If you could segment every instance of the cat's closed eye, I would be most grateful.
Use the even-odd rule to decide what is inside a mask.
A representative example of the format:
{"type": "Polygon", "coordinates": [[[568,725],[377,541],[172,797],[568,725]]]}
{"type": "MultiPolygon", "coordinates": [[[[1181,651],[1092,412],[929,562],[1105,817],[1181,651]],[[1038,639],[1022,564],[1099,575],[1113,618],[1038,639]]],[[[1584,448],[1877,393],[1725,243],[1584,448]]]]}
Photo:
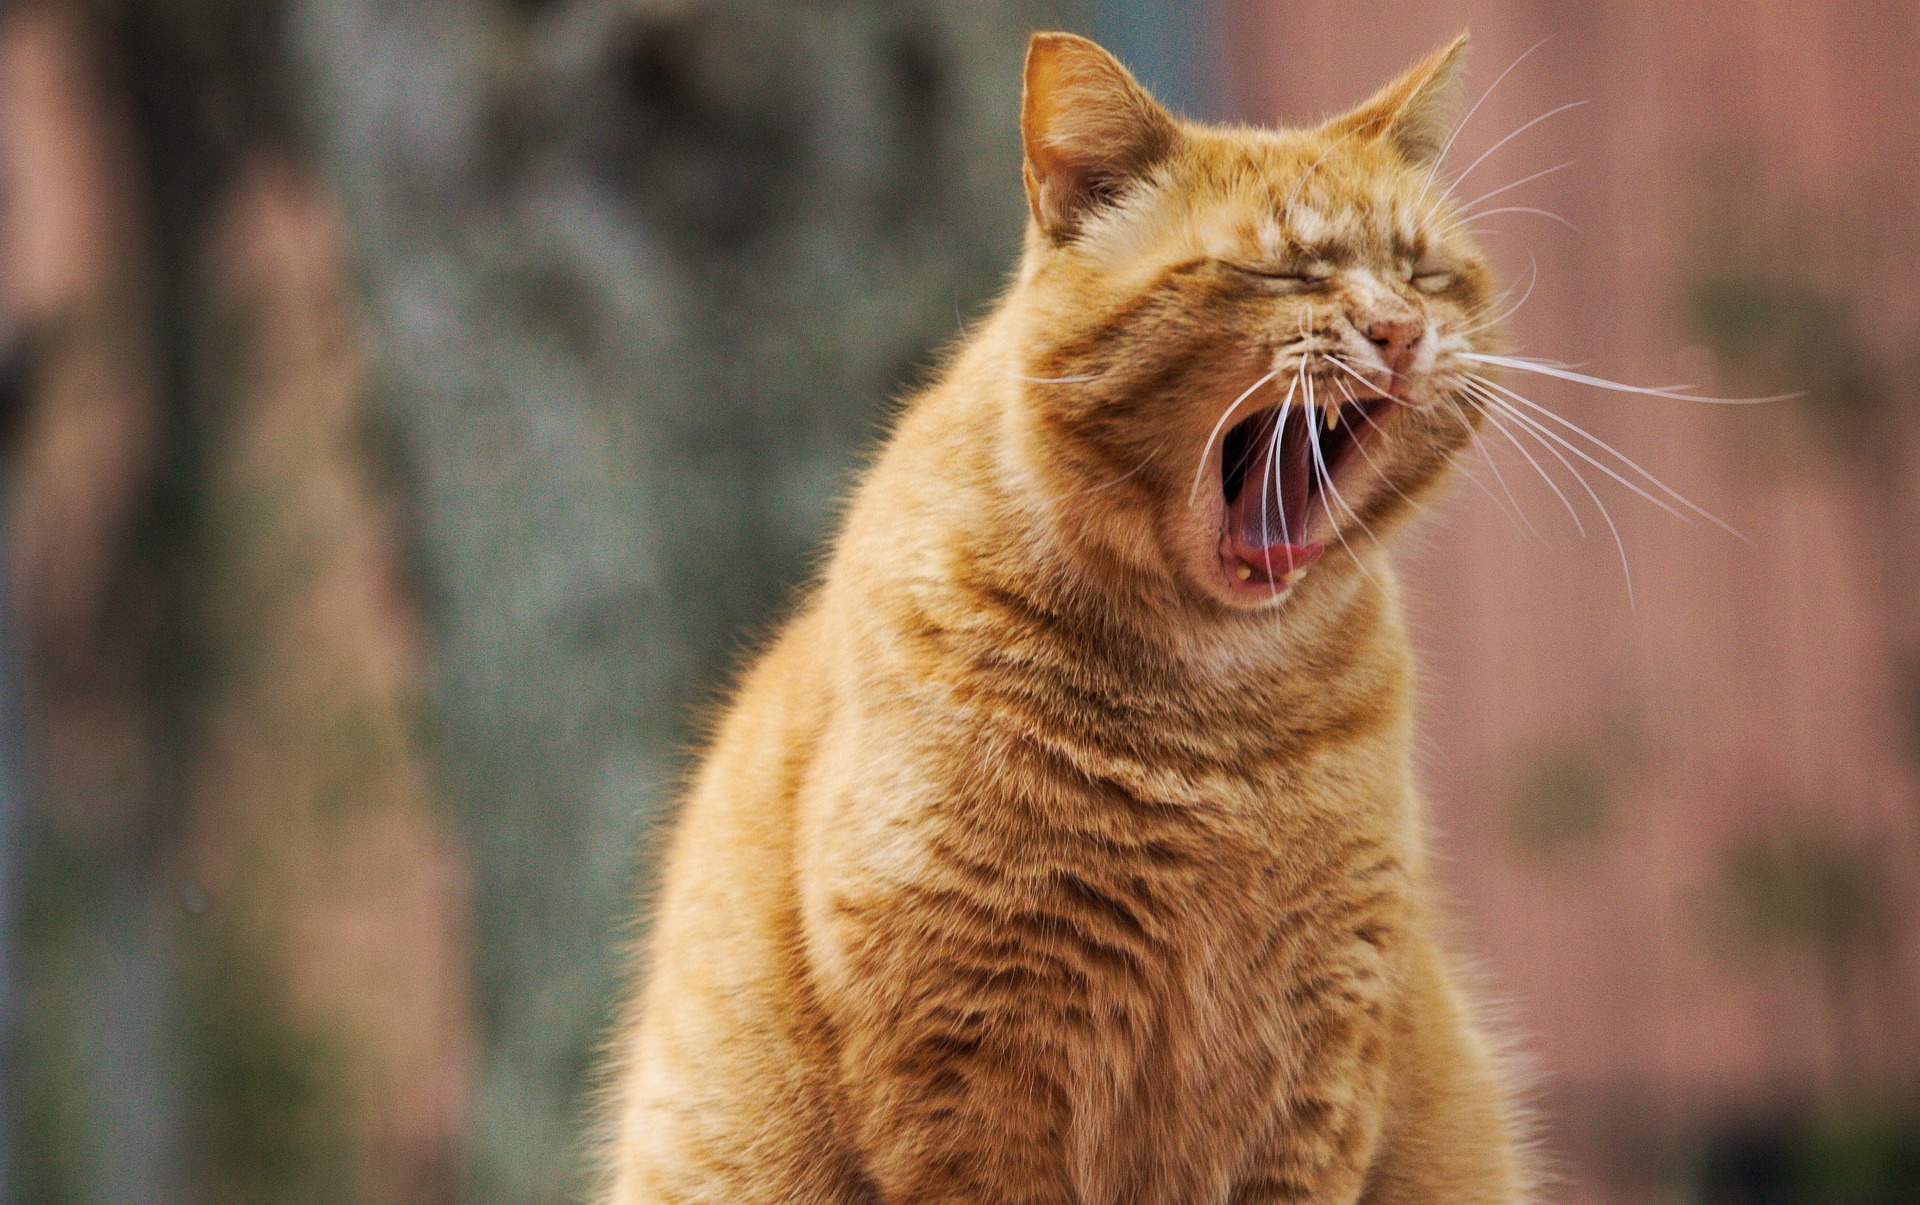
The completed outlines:
{"type": "Polygon", "coordinates": [[[1240,273],[1289,292],[1301,292],[1323,287],[1331,280],[1331,274],[1323,269],[1313,267],[1252,265],[1229,262],[1227,266],[1240,273]]]}
{"type": "Polygon", "coordinates": [[[1414,287],[1422,293],[1433,294],[1445,291],[1455,282],[1455,275],[1451,272],[1443,270],[1417,271],[1411,278],[1414,287]]]}

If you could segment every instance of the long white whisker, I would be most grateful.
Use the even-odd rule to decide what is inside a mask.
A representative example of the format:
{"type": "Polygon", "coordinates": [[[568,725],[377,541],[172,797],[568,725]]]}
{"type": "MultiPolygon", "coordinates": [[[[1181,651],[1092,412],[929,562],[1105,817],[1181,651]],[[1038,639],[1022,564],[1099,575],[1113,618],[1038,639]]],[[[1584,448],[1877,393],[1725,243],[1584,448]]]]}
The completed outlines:
{"type": "MultiPolygon", "coordinates": [[[[1482,405],[1479,410],[1488,420],[1527,460],[1563,503],[1581,537],[1585,539],[1587,534],[1577,510],[1555,481],[1499,418],[1492,408],[1482,405]]],[[[1543,442],[1542,446],[1559,460],[1570,472],[1574,471],[1563,455],[1551,445],[1543,442]]],[[[1470,398],[1474,397],[1470,384],[1467,388],[1470,398]]]]}
{"type": "Polygon", "coordinates": [[[1503,206],[1466,216],[1458,225],[1469,226],[1485,218],[1510,213],[1524,213],[1543,217],[1556,222],[1576,233],[1580,233],[1580,228],[1562,215],[1542,208],[1527,206],[1503,206]]]}
{"type": "Polygon", "coordinates": [[[1459,207],[1462,212],[1470,216],[1475,207],[1487,200],[1541,178],[1555,173],[1573,165],[1574,160],[1569,160],[1533,173],[1511,183],[1489,191],[1459,207]]]}
{"type": "MultiPolygon", "coordinates": [[[[1273,492],[1281,501],[1280,507],[1283,541],[1290,545],[1293,543],[1281,489],[1283,484],[1280,479],[1280,453],[1284,445],[1280,441],[1284,432],[1288,409],[1283,407],[1279,420],[1275,427],[1275,443],[1273,461],[1273,492]]],[[[1289,405],[1303,385],[1310,390],[1305,373],[1306,356],[1304,354],[1297,360],[1295,381],[1288,391],[1289,405]]],[[[1310,427],[1312,420],[1311,405],[1303,398],[1303,415],[1310,427]]],[[[1307,480],[1310,494],[1311,472],[1307,480]]]]}
{"type": "Polygon", "coordinates": [[[1447,138],[1429,171],[1427,180],[1418,199],[1423,201],[1456,140],[1480,107],[1499,85],[1528,57],[1549,41],[1550,37],[1540,40],[1516,57],[1488,87],[1467,111],[1447,138]]]}
{"type": "MultiPolygon", "coordinates": [[[[1336,500],[1371,539],[1375,539],[1372,532],[1336,488],[1319,445],[1319,416],[1313,399],[1313,379],[1310,375],[1307,379],[1307,395],[1304,414],[1313,464],[1317,469],[1324,493],[1336,500]]],[[[1346,539],[1331,505],[1328,508],[1329,525],[1356,566],[1378,586],[1378,582],[1346,539]]]]}
{"type": "MultiPolygon", "coordinates": [[[[1590,483],[1576,469],[1573,476],[1587,494],[1606,524],[1615,544],[1621,563],[1627,591],[1630,610],[1636,609],[1630,567],[1623,540],[1611,515],[1590,483]]],[[[1509,415],[1522,423],[1524,429],[1539,439],[1543,430],[1538,424],[1529,423],[1525,416],[1507,407],[1509,415]]],[[[1490,404],[1497,404],[1497,400],[1490,397],[1482,399],[1490,404]]],[[[1583,459],[1591,459],[1582,455],[1583,459]]]]}
{"type": "MultiPolygon", "coordinates": [[[[1476,489],[1494,501],[1494,505],[1509,524],[1513,524],[1513,530],[1524,535],[1533,527],[1526,519],[1526,513],[1517,505],[1511,510],[1501,501],[1500,496],[1491,489],[1462,463],[1456,460],[1453,464],[1463,477],[1475,484],[1476,489]]],[[[1355,442],[1360,454],[1386,486],[1402,498],[1409,507],[1417,507],[1417,503],[1407,496],[1407,491],[1398,485],[1394,485],[1394,480],[1388,476],[1369,452],[1365,443],[1355,442]]],[[[1352,390],[1347,390],[1345,381],[1334,377],[1334,384],[1339,384],[1341,393],[1346,393],[1346,399],[1359,406],[1359,401],[1352,390]]],[[[1369,427],[1382,430],[1372,414],[1362,414],[1369,427]]],[[[1486,449],[1480,449],[1480,455],[1486,455],[1486,449]]],[[[1335,359],[1331,355],[1327,355],[1327,359],[1335,359]]],[[[1578,518],[1574,518],[1574,522],[1578,522],[1578,518]]]]}
{"type": "Polygon", "coordinates": [[[1683,522],[1692,523],[1694,519],[1620,474],[1559,434],[1511,405],[1489,396],[1486,400],[1524,428],[1552,441],[1602,472],[1632,492],[1683,522]]]}
{"type": "MultiPolygon", "coordinates": [[[[1278,499],[1283,542],[1290,543],[1284,499],[1280,497],[1280,465],[1281,441],[1286,421],[1298,382],[1297,372],[1296,381],[1290,385],[1270,435],[1268,462],[1268,482],[1261,501],[1262,537],[1263,557],[1270,544],[1267,512],[1270,504],[1278,499]]],[[[1266,557],[1266,569],[1271,576],[1271,557],[1266,557]]]]}
{"type": "MultiPolygon", "coordinates": [[[[1479,438],[1478,431],[1473,431],[1472,442],[1495,477],[1503,492],[1524,525],[1526,530],[1536,541],[1545,542],[1544,538],[1530,519],[1512,491],[1486,443],[1479,438]]],[[[1471,432],[1472,427],[1465,414],[1452,399],[1446,399],[1471,432]]]]}
{"type": "Polygon", "coordinates": [[[1463,476],[1486,494],[1507,521],[1513,524],[1516,530],[1524,537],[1528,532],[1524,524],[1524,516],[1516,516],[1505,501],[1468,468],[1465,459],[1456,459],[1452,465],[1463,476]]]}
{"type": "MultiPolygon", "coordinates": [[[[1745,535],[1661,481],[1657,477],[1608,443],[1555,412],[1490,379],[1471,374],[1481,384],[1520,403],[1595,444],[1641,475],[1645,480],[1694,513],[1745,543],[1752,543],[1745,535]]],[[[1597,462],[1592,462],[1607,472],[1671,513],[1679,514],[1597,462]]]]}
{"type": "MultiPolygon", "coordinates": [[[[1260,498],[1261,543],[1263,554],[1265,549],[1270,546],[1268,514],[1273,494],[1273,487],[1264,487],[1260,498]]],[[[1279,454],[1278,440],[1281,427],[1277,424],[1269,435],[1268,466],[1268,475],[1270,480],[1278,481],[1273,466],[1279,454]]],[[[1242,484],[1243,492],[1249,485],[1260,486],[1259,482],[1242,484]]],[[[1283,525],[1285,520],[1284,505],[1281,509],[1283,525]]],[[[1268,558],[1268,570],[1270,571],[1270,558],[1268,558]]]]}
{"type": "MultiPolygon", "coordinates": [[[[1362,383],[1370,391],[1378,391],[1380,387],[1368,380],[1342,358],[1332,353],[1320,353],[1322,357],[1362,383]]],[[[1397,398],[1389,399],[1399,404],[1406,404],[1397,398]]],[[[1387,371],[1390,377],[1396,375],[1389,368],[1387,371]]]]}
{"type": "Polygon", "coordinates": [[[1491,146],[1454,179],[1454,184],[1456,188],[1485,160],[1513,139],[1540,123],[1559,114],[1586,104],[1587,100],[1576,100],[1556,107],[1527,122],[1491,146]]]}
{"type": "Polygon", "coordinates": [[[1235,412],[1254,392],[1277,376],[1280,370],[1276,368],[1249,386],[1223,414],[1211,432],[1203,448],[1202,456],[1190,490],[1189,505],[1193,505],[1197,497],[1200,485],[1210,461],[1212,446],[1224,427],[1235,412]]]}
{"type": "MultiPolygon", "coordinates": [[[[1381,480],[1400,497],[1411,505],[1417,505],[1391,479],[1367,451],[1364,442],[1358,438],[1358,432],[1354,432],[1354,446],[1381,480]]],[[[1332,378],[1333,382],[1341,391],[1350,403],[1356,406],[1362,406],[1359,400],[1340,378],[1332,378]]],[[[1361,416],[1363,421],[1377,430],[1381,429],[1378,423],[1363,408],[1361,416]]],[[[1328,353],[1325,358],[1333,359],[1328,353]]]]}
{"type": "Polygon", "coordinates": [[[1461,352],[1462,358],[1614,391],[1685,401],[1738,405],[1757,404],[1796,399],[1805,395],[1799,392],[1755,398],[1729,398],[1707,397],[1671,389],[1634,386],[1561,368],[1536,359],[1467,352],[1461,352]]]}
{"type": "MultiPolygon", "coordinates": [[[[1529,259],[1529,276],[1519,302],[1514,304],[1515,309],[1528,298],[1538,279],[1538,260],[1530,248],[1526,251],[1529,259]]],[[[1520,287],[1517,281],[1508,286],[1495,301],[1494,305],[1504,305],[1520,287]]],[[[1503,313],[1513,313],[1511,308],[1503,313]]]]}

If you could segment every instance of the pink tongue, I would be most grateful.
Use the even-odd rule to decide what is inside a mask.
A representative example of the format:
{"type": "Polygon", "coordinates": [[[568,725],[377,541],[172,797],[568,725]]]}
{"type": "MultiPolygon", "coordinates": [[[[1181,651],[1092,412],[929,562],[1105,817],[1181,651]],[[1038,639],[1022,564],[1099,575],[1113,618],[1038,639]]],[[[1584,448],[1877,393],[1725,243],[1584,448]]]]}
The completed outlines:
{"type": "Polygon", "coordinates": [[[1309,457],[1301,415],[1292,412],[1278,442],[1271,437],[1271,427],[1254,430],[1253,453],[1242,488],[1227,510],[1229,528],[1248,551],[1266,550],[1268,558],[1279,572],[1309,562],[1319,554],[1317,549],[1309,556],[1304,543],[1310,474],[1309,457]],[[1285,549],[1291,546],[1297,554],[1288,559],[1285,549]],[[1278,447],[1278,465],[1273,464],[1276,443],[1278,447]],[[1279,562],[1289,559],[1293,562],[1283,567],[1279,562]]]}

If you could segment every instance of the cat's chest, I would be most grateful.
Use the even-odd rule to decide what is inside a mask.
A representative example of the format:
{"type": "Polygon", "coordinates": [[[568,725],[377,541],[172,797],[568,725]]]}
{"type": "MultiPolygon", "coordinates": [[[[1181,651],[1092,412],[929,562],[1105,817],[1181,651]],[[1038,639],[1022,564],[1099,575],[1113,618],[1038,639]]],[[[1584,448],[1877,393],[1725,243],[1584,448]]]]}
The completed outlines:
{"type": "MultiPolygon", "coordinates": [[[[1394,1009],[1410,918],[1410,901],[1400,859],[1389,843],[1356,842],[1308,851],[1266,848],[1222,850],[1198,858],[1191,877],[1168,877],[1162,913],[1148,921],[1154,951],[1127,980],[1111,979],[1090,1014],[1099,1018],[1072,1048],[1072,1133],[1086,1201],[1183,1200],[1205,1185],[1226,1185],[1280,1118],[1298,1113],[1301,1102],[1347,1091],[1342,1072],[1315,1066],[1328,1035],[1378,1028],[1394,1009]]],[[[1203,1191],[1191,1200],[1217,1200],[1203,1191]]]]}
{"type": "Polygon", "coordinates": [[[1389,971],[1382,936],[1403,929],[1412,902],[1405,831],[1391,781],[1324,766],[1317,774],[1182,780],[1160,793],[1096,778],[946,807],[929,807],[865,828],[860,873],[883,880],[899,899],[942,902],[927,919],[931,924],[989,922],[990,941],[1063,962],[1089,1016],[1109,1018],[1128,1058],[1159,1067],[1156,1075],[1192,1081],[1195,1092],[1216,1081],[1210,1065],[1248,1047],[1268,1044],[1300,1018],[1281,1015],[1326,986],[1354,1002],[1369,1003],[1387,989],[1389,971]]]}
{"type": "Polygon", "coordinates": [[[884,792],[836,794],[835,820],[801,841],[814,971],[824,994],[852,1019],[890,1001],[907,1016],[974,1017],[1007,1048],[999,1057],[1049,1077],[1063,1090],[1057,1106],[1085,1201],[1186,1200],[1182,1186],[1225,1184],[1307,1076],[1315,1037],[1386,1012],[1397,986],[1396,958],[1410,899],[1390,806],[1330,806],[1327,794],[1301,798],[1329,775],[1301,782],[1239,782],[1152,794],[1109,779],[969,779],[965,795],[950,781],[896,777],[884,792]]]}

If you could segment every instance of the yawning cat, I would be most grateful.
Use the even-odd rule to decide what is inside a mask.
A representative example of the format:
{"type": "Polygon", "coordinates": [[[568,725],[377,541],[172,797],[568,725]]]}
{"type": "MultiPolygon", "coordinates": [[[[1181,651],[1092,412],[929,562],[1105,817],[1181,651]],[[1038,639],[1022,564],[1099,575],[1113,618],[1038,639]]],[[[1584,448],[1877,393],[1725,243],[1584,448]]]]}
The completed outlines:
{"type": "Polygon", "coordinates": [[[1030,221],[1018,276],[995,311],[906,412],[857,491],[820,582],[740,685],[694,780],[670,850],[657,918],[635,973],[645,983],[612,1047],[602,1200],[610,1203],[1088,1205],[1254,1202],[1516,1202],[1528,1180],[1508,1090],[1438,948],[1409,751],[1409,656],[1384,542],[1474,436],[1469,372],[1498,350],[1488,267],[1436,175],[1464,39],[1430,56],[1354,112],[1307,131],[1208,127],[1172,118],[1101,48],[1069,34],[1040,34],[1028,50],[1022,130],[1030,221]]]}

